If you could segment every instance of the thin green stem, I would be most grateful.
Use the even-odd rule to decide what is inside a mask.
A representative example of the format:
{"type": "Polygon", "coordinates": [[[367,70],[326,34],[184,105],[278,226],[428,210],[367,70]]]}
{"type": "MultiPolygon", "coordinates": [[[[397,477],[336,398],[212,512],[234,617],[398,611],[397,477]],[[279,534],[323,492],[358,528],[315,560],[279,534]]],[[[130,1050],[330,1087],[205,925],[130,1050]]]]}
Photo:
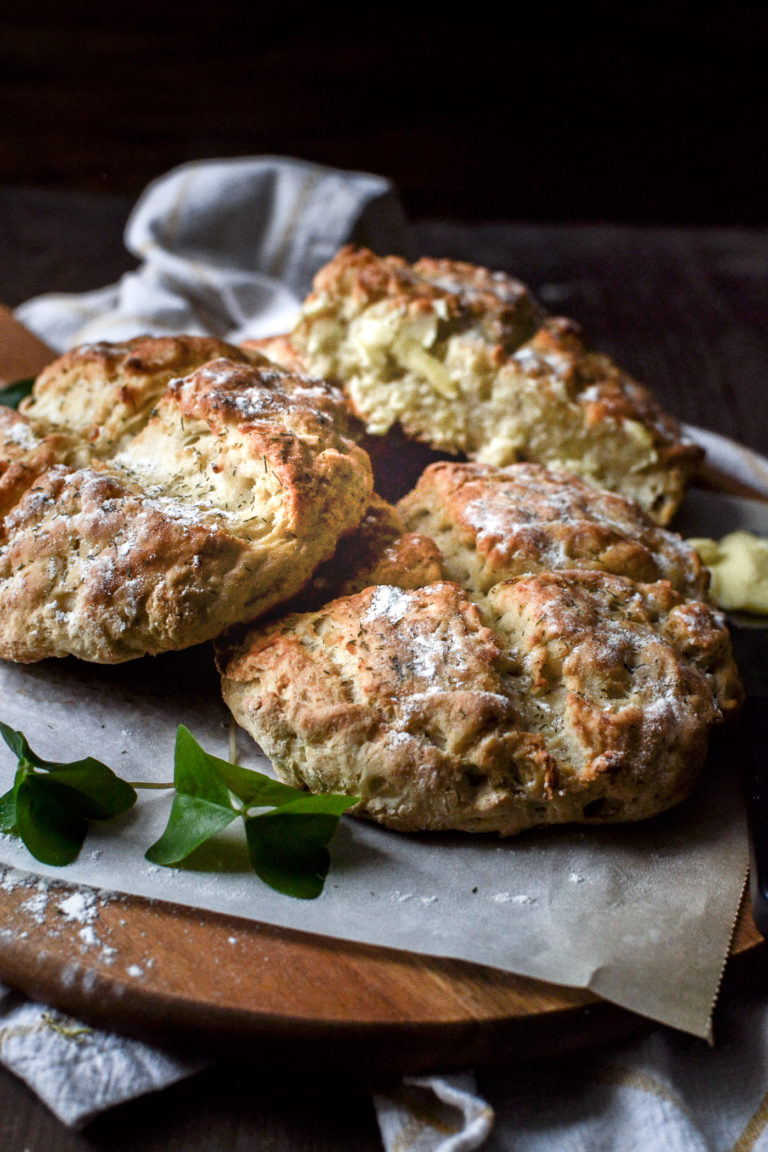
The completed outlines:
{"type": "Polygon", "coordinates": [[[173,782],[169,783],[141,782],[137,782],[127,781],[130,785],[132,787],[136,789],[146,789],[165,790],[172,789],[176,786],[173,782]]]}

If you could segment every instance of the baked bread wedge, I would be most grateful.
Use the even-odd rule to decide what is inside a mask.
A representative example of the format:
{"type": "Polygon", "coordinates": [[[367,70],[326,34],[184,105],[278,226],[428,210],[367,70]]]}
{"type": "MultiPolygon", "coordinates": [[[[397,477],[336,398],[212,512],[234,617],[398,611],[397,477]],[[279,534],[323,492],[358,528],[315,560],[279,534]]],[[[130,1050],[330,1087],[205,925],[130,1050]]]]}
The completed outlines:
{"type": "Polygon", "coordinates": [[[546,824],[630,821],[651,817],[688,796],[704,762],[710,729],[738,705],[740,691],[723,626],[709,605],[684,600],[665,580],[646,585],[599,571],[569,570],[502,581],[490,591],[483,612],[456,583],[444,582],[409,591],[381,585],[333,601],[318,611],[293,615],[250,632],[239,644],[219,651],[224,697],[236,720],[257,740],[284,781],[314,791],[339,791],[361,797],[354,811],[398,830],[492,832],[505,836],[546,824]]]}
{"type": "Polygon", "coordinates": [[[83,347],[69,354],[45,372],[22,413],[0,408],[0,658],[23,662],[71,654],[86,660],[109,663],[190,646],[212,638],[235,623],[253,619],[298,592],[336,548],[339,539],[359,524],[373,495],[369,457],[348,437],[345,401],[332,386],[282,371],[260,357],[254,364],[241,352],[215,342],[143,338],[118,346],[83,347]]]}
{"type": "Polygon", "coordinates": [[[255,627],[217,644],[224,697],[234,716],[268,754],[282,780],[316,791],[342,791],[361,797],[356,811],[399,830],[486,831],[507,835],[548,823],[638,820],[657,814],[687,796],[698,778],[712,728],[737,712],[743,695],[723,617],[707,599],[707,574],[693,548],[652,522],[632,501],[530,463],[498,468],[476,463],[433,464],[397,510],[406,529],[435,538],[446,578],[408,588],[389,580],[255,627]]]}
{"type": "Polygon", "coordinates": [[[497,582],[524,574],[568,568],[596,569],[647,583],[664,579],[688,599],[707,599],[710,575],[695,549],[676,534],[655,524],[636,503],[617,494],[596,488],[577,476],[549,470],[538,464],[520,463],[501,468],[477,462],[437,462],[426,468],[415,487],[396,506],[406,528],[430,535],[440,548],[447,577],[462,584],[472,596],[484,596],[497,582]]]}
{"type": "Polygon", "coordinates": [[[667,524],[682,500],[688,480],[704,452],[684,436],[678,422],[663,410],[650,393],[605,356],[588,350],[574,321],[545,315],[526,288],[508,275],[453,260],[422,259],[411,265],[397,257],[378,257],[368,250],[346,247],[318,273],[292,333],[267,342],[263,349],[280,363],[302,363],[306,370],[340,383],[370,435],[384,436],[395,428],[436,450],[498,465],[527,460],[576,474],[596,485],[634,498],[659,524],[667,524]]]}

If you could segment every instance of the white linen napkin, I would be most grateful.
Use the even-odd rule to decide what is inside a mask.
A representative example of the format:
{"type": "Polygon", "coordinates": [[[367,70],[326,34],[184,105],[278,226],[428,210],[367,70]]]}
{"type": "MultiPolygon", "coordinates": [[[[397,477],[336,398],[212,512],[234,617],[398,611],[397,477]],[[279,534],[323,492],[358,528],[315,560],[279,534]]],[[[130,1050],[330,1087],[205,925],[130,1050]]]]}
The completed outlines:
{"type": "Polygon", "coordinates": [[[16,309],[17,318],[58,352],[82,342],[123,339],[142,333],[157,335],[186,333],[215,336],[234,341],[279,333],[291,327],[299,303],[309,291],[313,274],[347,242],[363,243],[381,252],[410,254],[411,238],[397,194],[387,179],[363,173],[344,172],[288,158],[259,157],[195,162],[181,166],[151,184],[140,197],[127,222],[124,240],[128,250],[142,262],[136,271],[125,274],[118,284],[84,294],[48,294],[27,302],[16,309]]]}
{"type": "Polygon", "coordinates": [[[374,1097],[386,1152],[503,1152],[765,1152],[768,1148],[768,998],[751,993],[719,1013],[716,1049],[710,1049],[704,1041],[665,1029],[654,1031],[644,1039],[568,1057],[502,1065],[476,1072],[475,1076],[408,1078],[398,1088],[374,1097]]]}
{"type": "MultiPolygon", "coordinates": [[[[393,187],[378,176],[334,171],[294,160],[269,157],[203,162],[183,166],[152,184],[139,200],[127,224],[126,246],[143,263],[116,285],[80,296],[48,294],[18,308],[17,317],[58,351],[84,341],[149,333],[206,332],[236,341],[285,329],[314,272],[345,242],[352,239],[385,251],[410,252],[410,236],[393,187]]],[[[768,1000],[754,1000],[730,1009],[713,1051],[703,1042],[661,1028],[642,1041],[588,1057],[495,1068],[474,1078],[469,1074],[408,1079],[394,1092],[377,1089],[374,1098],[386,1152],[467,1152],[471,1149],[643,1149],[768,1149],[768,1076],[761,1056],[768,1043],[768,1000]]],[[[114,1104],[173,1083],[202,1064],[104,1031],[87,1028],[0,987],[0,1061],[29,1084],[64,1123],[77,1128],[114,1104]]],[[[729,460],[718,459],[719,438],[713,438],[714,464],[727,471],[729,460]]]]}
{"type": "Polygon", "coordinates": [[[66,1126],[80,1128],[111,1107],[183,1079],[204,1066],[205,1060],[172,1053],[110,1032],[91,1028],[59,1012],[28,1000],[18,993],[0,984],[0,1063],[28,1084],[66,1126]]]}

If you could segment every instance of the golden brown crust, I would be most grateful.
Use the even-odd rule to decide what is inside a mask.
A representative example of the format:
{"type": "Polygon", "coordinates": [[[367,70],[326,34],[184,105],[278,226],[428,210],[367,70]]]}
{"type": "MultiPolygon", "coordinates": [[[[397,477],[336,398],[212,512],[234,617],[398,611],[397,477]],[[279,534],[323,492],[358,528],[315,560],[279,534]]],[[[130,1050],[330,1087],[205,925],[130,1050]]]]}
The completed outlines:
{"type": "Polygon", "coordinates": [[[407,435],[438,450],[501,465],[527,459],[580,474],[594,484],[631,495],[658,523],[667,524],[681,501],[689,474],[701,462],[702,450],[685,439],[678,423],[661,409],[650,393],[604,357],[586,350],[577,325],[565,319],[544,317],[526,289],[508,276],[459,262],[423,260],[411,266],[396,257],[377,258],[370,252],[345,249],[319,273],[288,344],[308,369],[342,384],[356,412],[371,434],[383,435],[399,425],[407,435]]]}
{"type": "MultiPolygon", "coordinates": [[[[601,485],[622,493],[639,502],[658,524],[667,525],[682,502],[688,481],[705,456],[703,449],[686,438],[678,421],[660,406],[650,391],[625,373],[606,356],[586,349],[579,324],[564,318],[549,318],[516,359],[530,358],[534,373],[545,375],[550,367],[554,367],[558,382],[578,405],[583,427],[583,451],[588,454],[593,436],[596,449],[605,436],[604,457],[594,477],[601,485]],[[639,455],[637,475],[624,475],[610,461],[611,442],[615,436],[619,457],[624,458],[626,437],[645,450],[639,455]]],[[[553,465],[545,447],[540,453],[542,462],[553,465]]],[[[555,452],[555,464],[563,453],[555,452]]],[[[590,470],[586,469],[584,475],[591,480],[590,470]]]]}
{"type": "Polygon", "coordinates": [[[460,582],[471,594],[485,595],[497,582],[527,573],[568,568],[596,569],[644,582],[666,579],[687,598],[706,599],[709,576],[696,551],[678,536],[655,525],[636,504],[615,493],[599,490],[577,477],[524,462],[500,469],[488,464],[440,462],[426,468],[415,488],[398,503],[398,510],[408,528],[430,534],[442,550],[447,578],[460,582]]]}
{"type": "Polygon", "coordinates": [[[95,455],[106,456],[118,450],[121,443],[137,433],[148,419],[154,405],[174,377],[185,376],[204,363],[218,357],[247,362],[247,356],[235,346],[214,338],[190,336],[166,337],[139,336],[120,343],[102,342],[78,346],[51,363],[37,378],[32,395],[20,404],[20,410],[39,426],[62,427],[82,435],[95,455]]]}
{"type": "Polygon", "coordinates": [[[261,743],[283,779],[312,790],[341,790],[360,797],[357,811],[398,829],[494,831],[506,836],[543,823],[635,820],[652,816],[688,794],[703,762],[709,728],[723,716],[717,696],[731,709],[737,706],[739,690],[730,658],[714,654],[724,631],[710,607],[689,604],[664,581],[647,585],[604,573],[572,570],[501,582],[490,593],[485,618],[455,583],[438,583],[412,592],[379,586],[254,631],[234,649],[220,652],[224,696],[236,719],[261,743]]]}
{"type": "MultiPolygon", "coordinates": [[[[723,617],[706,601],[707,575],[693,549],[648,519],[632,501],[530,463],[500,469],[480,463],[434,463],[397,509],[406,527],[432,536],[442,551],[444,578],[410,591],[381,576],[378,585],[253,629],[218,650],[225,699],[239,723],[263,746],[283,779],[311,790],[340,790],[361,797],[357,811],[397,829],[492,831],[508,835],[539,824],[636,820],[652,816],[689,795],[704,760],[710,729],[739,710],[742,691],[723,617]]],[[[373,541],[401,529],[384,505],[373,541]]]]}
{"type": "MultiPolygon", "coordinates": [[[[493,272],[482,267],[448,259],[423,258],[412,265],[397,256],[377,257],[371,251],[347,245],[318,273],[313,283],[313,290],[305,304],[305,314],[310,314],[328,298],[338,299],[342,307],[348,300],[353,311],[386,302],[405,317],[431,316],[437,312],[445,323],[463,329],[469,329],[501,351],[512,351],[535,332],[543,314],[525,285],[502,272],[493,272]]],[[[301,356],[304,343],[291,340],[292,347],[301,356]]]]}
{"type": "MultiPolygon", "coordinates": [[[[68,356],[61,373],[74,387],[68,402],[65,385],[52,369],[45,386],[61,398],[60,412],[75,409],[74,428],[88,430],[87,438],[42,420],[4,410],[0,414],[0,510],[0,656],[21,662],[68,654],[108,663],[195,644],[237,622],[252,619],[296,593],[362,517],[373,493],[369,459],[344,433],[347,408],[331,386],[291,375],[263,362],[261,367],[240,356],[209,361],[185,376],[176,376],[158,393],[150,382],[125,418],[128,432],[116,417],[103,437],[91,417],[103,404],[90,365],[121,360],[126,374],[125,351],[82,351],[84,369],[78,375],[75,354],[68,356]],[[133,422],[136,410],[142,414],[138,431],[133,422]]],[[[165,339],[158,349],[145,340],[146,363],[184,364],[188,340],[174,358],[165,339]]]]}

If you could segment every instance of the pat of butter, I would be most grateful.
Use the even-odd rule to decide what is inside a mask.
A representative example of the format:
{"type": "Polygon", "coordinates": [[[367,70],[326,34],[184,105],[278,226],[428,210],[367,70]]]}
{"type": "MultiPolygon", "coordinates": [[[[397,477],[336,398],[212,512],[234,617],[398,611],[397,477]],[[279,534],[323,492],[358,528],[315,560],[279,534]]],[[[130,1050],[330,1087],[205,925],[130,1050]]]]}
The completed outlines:
{"type": "Polygon", "coordinates": [[[709,567],[712,577],[711,591],[716,602],[725,609],[768,614],[768,541],[745,531],[741,530],[728,534],[719,541],[703,538],[688,541],[699,553],[704,563],[709,567]]]}

